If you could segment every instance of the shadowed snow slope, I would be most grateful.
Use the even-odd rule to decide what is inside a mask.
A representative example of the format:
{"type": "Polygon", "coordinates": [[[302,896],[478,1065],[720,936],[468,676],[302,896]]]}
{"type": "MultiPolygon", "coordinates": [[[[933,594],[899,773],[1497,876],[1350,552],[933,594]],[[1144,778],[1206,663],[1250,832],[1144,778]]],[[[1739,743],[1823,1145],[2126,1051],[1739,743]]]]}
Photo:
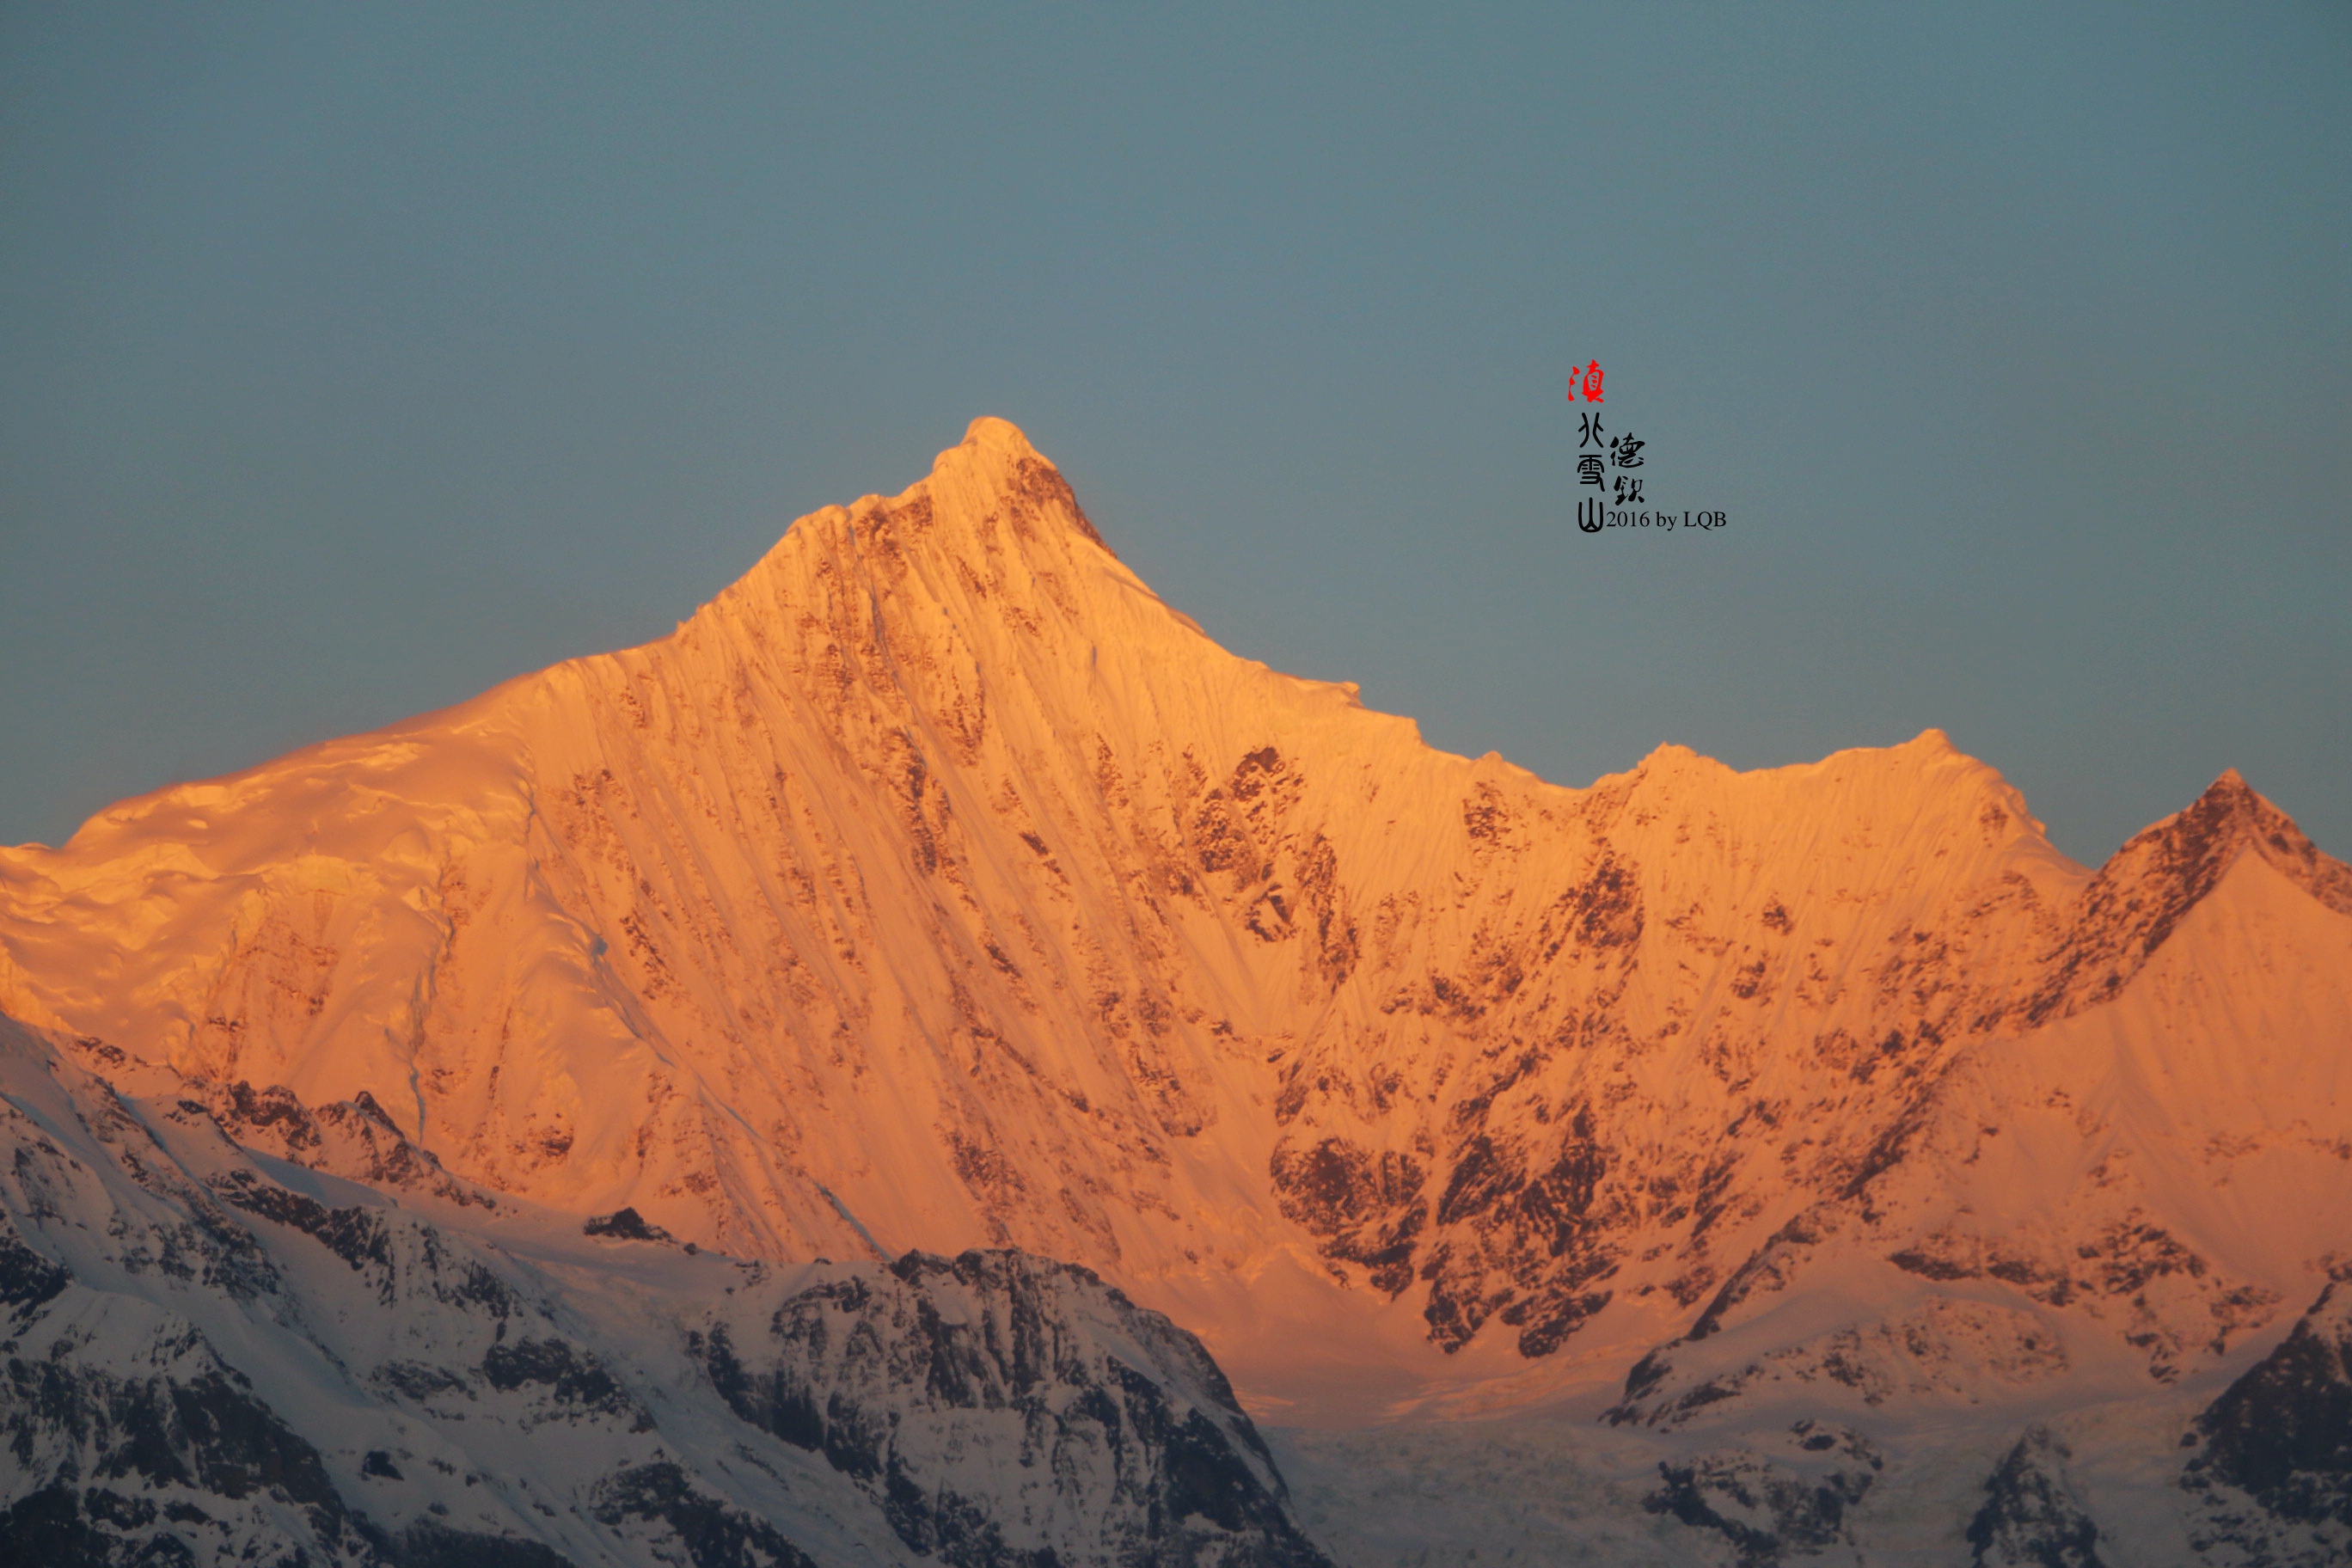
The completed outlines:
{"type": "Polygon", "coordinates": [[[1803,1389],[1877,1406],[2084,1397],[2242,1370],[2310,1296],[2347,1237],[2352,879],[2233,774],[2091,873],[2055,853],[2016,791],[1941,736],[1747,774],[1673,746],[1582,791],[1425,747],[1412,722],[1222,651],[1118,563],[1054,468],[1009,424],[983,419],[911,489],[814,513],[668,638],[520,678],[457,709],[109,808],[62,847],[0,850],[0,1008],[254,1101],[280,1084],[305,1104],[366,1103],[458,1180],[583,1215],[629,1207],[683,1239],[771,1260],[1009,1246],[1087,1265],[1202,1333],[1260,1408],[1311,1422],[1396,1409],[1463,1412],[1609,1388],[1622,1424],[1662,1428],[1803,1389]]]}
{"type": "Polygon", "coordinates": [[[433,1179],[429,1160],[386,1163],[399,1136],[339,1137],[352,1110],[273,1099],[265,1120],[317,1163],[279,1161],[232,1139],[254,1124],[223,1119],[157,1072],[127,1094],[0,1018],[0,1561],[74,1568],[102,1564],[341,1563],[352,1568],[1330,1568],[1297,1529],[1265,1448],[1199,1342],[1078,1268],[1003,1250],[780,1268],[651,1241],[588,1234],[577,1220],[433,1179]],[[348,1179],[336,1167],[371,1171],[388,1191],[348,1179]]]}

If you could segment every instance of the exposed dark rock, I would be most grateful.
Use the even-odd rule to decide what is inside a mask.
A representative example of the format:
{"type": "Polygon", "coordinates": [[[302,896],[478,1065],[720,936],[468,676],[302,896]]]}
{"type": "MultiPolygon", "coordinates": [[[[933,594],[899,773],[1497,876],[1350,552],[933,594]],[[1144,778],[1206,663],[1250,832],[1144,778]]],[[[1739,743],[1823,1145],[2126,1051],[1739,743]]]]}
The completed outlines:
{"type": "Polygon", "coordinates": [[[391,1568],[574,1568],[570,1559],[540,1542],[525,1539],[458,1531],[428,1520],[416,1523],[384,1543],[381,1551],[391,1568]]]}
{"type": "Polygon", "coordinates": [[[247,1081],[205,1087],[206,1107],[227,1137],[299,1165],[382,1186],[425,1193],[457,1205],[496,1208],[496,1196],[448,1173],[436,1157],[409,1140],[368,1090],[361,1090],[352,1100],[309,1107],[283,1085],[257,1090],[247,1081]]]}
{"type": "Polygon", "coordinates": [[[645,1220],[634,1207],[625,1207],[611,1214],[590,1218],[583,1226],[583,1233],[587,1236],[659,1242],[667,1242],[676,1239],[666,1229],[645,1220]]]}
{"type": "Polygon", "coordinates": [[[200,1336],[190,1332],[152,1343],[142,1360],[158,1370],[130,1377],[58,1355],[32,1362],[12,1357],[0,1373],[0,1409],[7,1450],[33,1485],[0,1518],[0,1561],[13,1563],[162,1564],[196,1562],[199,1545],[209,1552],[211,1514],[192,1497],[232,1505],[257,1544],[275,1539],[278,1557],[291,1562],[307,1551],[328,1558],[364,1549],[364,1526],[344,1508],[318,1452],[256,1396],[242,1375],[220,1363],[200,1336]]]}
{"type": "Polygon", "coordinates": [[[599,1484],[593,1513],[601,1522],[618,1526],[634,1521],[660,1523],[673,1531],[694,1568],[816,1568],[812,1559],[785,1538],[772,1524],[697,1489],[678,1465],[656,1462],[625,1470],[599,1484]]]}
{"type": "Polygon", "coordinates": [[[291,1502],[341,1511],[317,1452],[253,1396],[241,1375],[213,1362],[187,1381],[160,1373],[142,1379],[123,1378],[52,1360],[32,1363],[12,1357],[0,1374],[7,1397],[6,1433],[20,1454],[30,1457],[39,1427],[54,1428],[87,1440],[99,1457],[89,1473],[109,1479],[135,1475],[156,1486],[176,1486],[238,1500],[264,1490],[291,1502]]]}
{"type": "Polygon", "coordinates": [[[505,1393],[526,1387],[541,1388],[556,1404],[572,1407],[575,1416],[634,1416],[646,1430],[652,1423],[596,1358],[560,1339],[524,1339],[494,1344],[485,1355],[481,1369],[490,1386],[505,1393]]]}
{"type": "Polygon", "coordinates": [[[388,1270],[392,1264],[388,1232],[382,1215],[373,1209],[357,1206],[333,1209],[261,1177],[249,1170],[233,1170],[215,1179],[211,1186],[217,1194],[243,1210],[310,1234],[356,1271],[373,1266],[388,1270]]]}
{"type": "Polygon", "coordinates": [[[2106,1568],[2097,1550],[2101,1532],[2063,1474],[2070,1450],[2044,1427],[2029,1428],[1984,1482],[1986,1500],[1966,1529],[1975,1568],[2106,1568]]]}
{"type": "Polygon", "coordinates": [[[2328,1285],[2280,1345],[2231,1385],[2194,1423],[2202,1450],[2183,1468],[2182,1485],[2200,1497],[2201,1523],[2191,1537],[2201,1549],[2228,1542],[2252,1562],[2301,1564],[2341,1562],[2352,1557],[2352,1284],[2340,1279],[2328,1285]]]}
{"type": "Polygon", "coordinates": [[[156,1514],[152,1504],[142,1499],[130,1499],[97,1487],[78,1491],[70,1486],[53,1483],[19,1499],[0,1514],[0,1563],[58,1568],[193,1568],[198,1560],[190,1546],[173,1533],[151,1530],[156,1514]]]}
{"type": "Polygon", "coordinates": [[[1729,1542],[1743,1568],[1776,1568],[1789,1552],[1809,1556],[1847,1539],[1846,1515],[1871,1489],[1884,1463],[1868,1443],[1851,1432],[1806,1420],[1790,1428],[1790,1447],[1812,1462],[1795,1467],[1743,1448],[1707,1454],[1686,1464],[1659,1463],[1664,1486],[1643,1500],[1648,1511],[1672,1516],[1691,1528],[1718,1532],[1729,1542]]]}
{"type": "Polygon", "coordinates": [[[471,1396],[467,1380],[449,1369],[424,1363],[394,1359],[381,1363],[371,1375],[371,1382],[380,1388],[420,1403],[448,1394],[471,1396]]]}
{"type": "Polygon", "coordinates": [[[1624,1381],[1622,1395],[1619,1403],[1605,1413],[1605,1419],[1613,1426],[1640,1419],[1643,1413],[1640,1402],[1655,1390],[1673,1373],[1674,1366],[1662,1347],[1646,1353],[1630,1369],[1624,1381]]]}
{"type": "Polygon", "coordinates": [[[1327,1240],[1323,1250],[1328,1257],[1367,1268],[1372,1286],[1394,1297],[1412,1281],[1415,1240],[1428,1215],[1427,1205],[1419,1200],[1424,1178],[1423,1165],[1409,1152],[1367,1151],[1338,1138],[1326,1138],[1309,1146],[1278,1145],[1271,1157],[1270,1171],[1276,1203],[1286,1215],[1327,1240]]]}
{"type": "Polygon", "coordinates": [[[0,1210],[0,1306],[19,1318],[26,1317],[60,1293],[72,1281],[70,1272],[27,1245],[16,1232],[13,1220],[4,1210],[0,1210]]]}

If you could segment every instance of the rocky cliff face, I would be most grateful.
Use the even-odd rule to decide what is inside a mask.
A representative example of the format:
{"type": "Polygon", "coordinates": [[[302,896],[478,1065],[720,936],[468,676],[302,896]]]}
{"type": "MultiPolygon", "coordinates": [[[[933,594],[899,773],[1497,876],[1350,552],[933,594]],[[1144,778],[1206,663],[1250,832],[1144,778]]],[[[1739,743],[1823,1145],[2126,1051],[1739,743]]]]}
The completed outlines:
{"type": "Polygon", "coordinates": [[[2213,1561],[2257,1565],[2315,1565],[2343,1561],[2352,1551],[2352,1291],[2340,1280],[2331,1283],[2278,1345],[2198,1416],[2191,1438],[2200,1448],[2186,1468],[2182,1483],[2199,1504],[2195,1545],[2213,1561]]]}
{"type": "Polygon", "coordinates": [[[1273,1462],[1220,1372],[1193,1338],[1155,1315],[1138,1312],[1088,1273],[1014,1252],[973,1252],[954,1259],[909,1252],[888,1270],[736,1294],[689,1338],[689,1351],[733,1415],[785,1442],[819,1455],[868,1494],[909,1549],[960,1565],[1065,1563],[1257,1564],[1328,1568],[1291,1520],[1273,1462]]]}
{"type": "Polygon", "coordinates": [[[1411,723],[1223,652],[1118,562],[1055,469],[1008,425],[984,420],[911,489],[814,513],[669,638],[518,679],[457,709],[110,808],[59,849],[0,850],[0,1006],[121,1055],[113,1076],[171,1069],[234,1135],[299,1165],[341,1153],[370,1183],[641,1220],[696,1245],[775,1261],[1011,1247],[1076,1262],[1200,1331],[1252,1395],[1301,1417],[1500,1408],[1606,1384],[1621,1429],[1694,1434],[1755,1409],[1847,1423],[1947,1407],[2005,1409],[2004,1450],[2048,1401],[2157,1396],[2243,1370],[2343,1248],[2352,1133],[2339,1043],[2352,1035],[2352,876],[2232,773],[2093,873],[2056,854],[2014,789],[1940,736],[1746,774],[1672,746],[1581,791],[1425,748],[1411,723]]]}

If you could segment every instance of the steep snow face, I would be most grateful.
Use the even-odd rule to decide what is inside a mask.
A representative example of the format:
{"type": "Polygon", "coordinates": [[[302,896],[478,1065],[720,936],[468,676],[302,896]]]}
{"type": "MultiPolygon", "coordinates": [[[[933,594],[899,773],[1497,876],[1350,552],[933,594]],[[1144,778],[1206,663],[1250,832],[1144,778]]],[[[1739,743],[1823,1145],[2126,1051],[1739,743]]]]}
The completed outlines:
{"type": "MultiPolygon", "coordinates": [[[[240,1146],[196,1097],[121,1095],[0,1018],[0,1561],[107,1563],[294,1562],[520,1568],[670,1563],[724,1568],[943,1563],[957,1568],[1330,1568],[1299,1531],[1266,1449],[1198,1341],[1077,1269],[1008,1251],[777,1268],[649,1241],[585,1235],[578,1221],[399,1171],[431,1171],[426,1156],[396,1157],[397,1135],[303,1142],[326,1163],[373,1163],[376,1188],[240,1146]]],[[[299,1131],[368,1118],[278,1098],[268,1125],[299,1131]]]]}
{"type": "Polygon", "coordinates": [[[1289,1226],[1265,1214],[1266,1030],[1299,1011],[1285,970],[1291,884],[1266,884],[1248,826],[1298,786],[1271,740],[1370,732],[1424,771],[1433,763],[1402,721],[1369,721],[1338,688],[1311,689],[1219,653],[1096,543],[1058,477],[1008,426],[985,421],[914,490],[805,518],[751,574],[662,644],[561,667],[426,721],[130,805],[93,822],[63,852],[17,851],[6,865],[11,1003],[211,1081],[285,1084],[311,1102],[373,1096],[455,1171],[503,1189],[598,1209],[628,1202],[687,1236],[779,1256],[862,1249],[845,1209],[889,1249],[1016,1239],[1082,1259],[1165,1264],[1193,1239],[1163,1234],[1171,1209],[1208,1244],[1255,1248],[1289,1226]],[[1186,840],[1197,816],[1219,847],[1202,857],[1186,840]],[[1213,895],[1202,858],[1242,895],[1213,895]]]}
{"type": "Polygon", "coordinates": [[[1624,1405],[1643,1421],[1703,1385],[1773,1384],[1732,1352],[1912,1343],[1906,1323],[1973,1324],[1993,1338],[1873,1373],[1907,1388],[2083,1337],[2069,1363],[2160,1380],[2231,1353],[2338,1247],[2352,1121],[2340,1080],[2352,878],[2232,775],[2093,874],[2055,854],[2015,791],[1940,736],[1744,775],[1675,746],[1583,791],[1428,749],[1410,722],[1222,651],[1106,549],[1059,475],[1010,425],[983,419],[910,490],[805,517],[742,579],[660,643],[555,667],[445,713],[111,808],[59,849],[0,850],[0,1005],[211,1084],[205,1101],[366,1102],[459,1180],[583,1215],[630,1206],[681,1237],[771,1259],[1009,1245],[1087,1264],[1202,1331],[1247,1388],[1313,1417],[1502,1379],[1467,1400],[1518,1399],[1605,1377],[1666,1341],[1624,1405]]]}

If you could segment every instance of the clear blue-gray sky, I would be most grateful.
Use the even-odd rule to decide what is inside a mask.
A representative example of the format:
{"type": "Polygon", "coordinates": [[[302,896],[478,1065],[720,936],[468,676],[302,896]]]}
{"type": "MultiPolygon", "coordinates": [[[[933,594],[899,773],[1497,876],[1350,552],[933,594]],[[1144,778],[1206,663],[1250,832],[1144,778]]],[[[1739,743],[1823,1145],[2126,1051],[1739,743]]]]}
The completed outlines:
{"type": "Polygon", "coordinates": [[[915,479],[976,414],[1009,416],[1061,465],[1117,549],[1228,647],[1417,717],[1432,742],[1581,784],[1670,740],[1749,767],[1942,729],[2017,782],[2070,853],[2094,860],[2234,764],[2339,856],[2352,841],[2352,8],[2099,6],[892,7],[15,4],[0,6],[0,842],[59,839],[109,800],[462,699],[512,673],[659,635],[748,566],[795,514],[915,479]],[[1602,363],[1606,429],[1643,438],[1651,503],[1729,514],[1717,536],[1579,534],[1570,366],[1602,363]]]}

